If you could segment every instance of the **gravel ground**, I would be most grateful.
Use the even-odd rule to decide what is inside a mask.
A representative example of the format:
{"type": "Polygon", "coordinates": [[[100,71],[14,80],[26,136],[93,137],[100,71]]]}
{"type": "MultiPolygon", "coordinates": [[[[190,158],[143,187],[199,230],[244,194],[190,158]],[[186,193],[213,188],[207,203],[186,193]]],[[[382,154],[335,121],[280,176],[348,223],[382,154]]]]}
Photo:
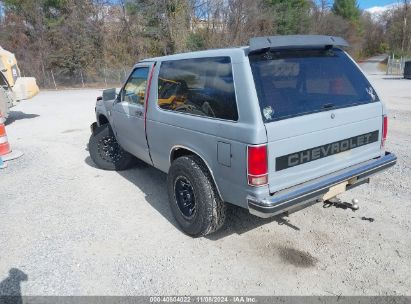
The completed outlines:
{"type": "Polygon", "coordinates": [[[411,234],[410,219],[411,195],[411,81],[386,77],[375,69],[375,62],[363,64],[387,105],[390,115],[388,149],[398,155],[398,165],[388,171],[373,178],[370,185],[357,188],[341,197],[348,201],[355,197],[360,200],[360,208],[357,212],[334,208],[324,208],[320,203],[285,218],[259,219],[238,208],[230,208],[227,226],[217,234],[204,238],[192,239],[179,231],[168,207],[164,174],[145,165],[123,172],[107,172],[96,169],[89,157],[86,147],[90,133],[89,124],[93,121],[94,103],[99,90],[45,91],[31,101],[22,103],[13,109],[7,130],[12,147],[25,153],[23,157],[9,163],[8,169],[0,170],[0,294],[21,293],[25,295],[152,295],[156,294],[225,295],[411,295],[411,234]]]}

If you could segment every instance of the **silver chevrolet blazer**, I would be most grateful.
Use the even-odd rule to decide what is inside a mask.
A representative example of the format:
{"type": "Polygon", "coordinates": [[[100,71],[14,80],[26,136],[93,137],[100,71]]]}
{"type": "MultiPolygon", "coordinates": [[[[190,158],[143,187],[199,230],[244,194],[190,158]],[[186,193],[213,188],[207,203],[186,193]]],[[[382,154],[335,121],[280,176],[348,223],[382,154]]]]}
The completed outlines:
{"type": "Polygon", "coordinates": [[[387,118],[384,106],[375,90],[353,60],[343,49],[349,45],[339,36],[290,36],[258,37],[250,40],[249,46],[187,53],[142,60],[136,64],[119,92],[115,89],[105,90],[96,105],[96,122],[92,124],[92,134],[89,144],[90,157],[99,168],[107,170],[124,170],[132,166],[137,158],[168,174],[167,185],[171,211],[184,232],[192,236],[203,236],[218,230],[224,223],[227,204],[237,205],[260,217],[268,217],[301,209],[314,203],[331,199],[345,191],[368,182],[371,175],[388,168],[396,163],[396,156],[384,150],[384,145],[387,135],[387,118]]]}

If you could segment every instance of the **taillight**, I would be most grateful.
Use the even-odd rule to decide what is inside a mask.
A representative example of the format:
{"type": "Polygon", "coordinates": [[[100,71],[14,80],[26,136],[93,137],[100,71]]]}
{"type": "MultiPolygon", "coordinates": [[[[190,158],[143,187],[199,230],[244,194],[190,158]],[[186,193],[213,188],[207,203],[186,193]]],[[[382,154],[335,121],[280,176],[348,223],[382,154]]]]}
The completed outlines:
{"type": "Polygon", "coordinates": [[[252,186],[262,186],[268,184],[268,167],[267,148],[266,144],[259,146],[248,146],[248,184],[252,186]]]}
{"type": "Polygon", "coordinates": [[[388,125],[388,118],[387,116],[383,116],[382,137],[381,142],[381,146],[384,147],[386,139],[387,139],[388,125]]]}

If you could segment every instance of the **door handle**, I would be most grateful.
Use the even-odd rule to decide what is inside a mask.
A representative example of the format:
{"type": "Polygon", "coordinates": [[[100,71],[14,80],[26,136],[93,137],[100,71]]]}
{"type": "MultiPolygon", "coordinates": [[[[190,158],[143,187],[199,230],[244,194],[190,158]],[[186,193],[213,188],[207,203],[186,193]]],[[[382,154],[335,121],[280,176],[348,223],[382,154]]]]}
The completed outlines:
{"type": "Polygon", "coordinates": [[[136,110],[135,113],[136,116],[142,117],[143,115],[143,111],[139,110],[136,110]]]}

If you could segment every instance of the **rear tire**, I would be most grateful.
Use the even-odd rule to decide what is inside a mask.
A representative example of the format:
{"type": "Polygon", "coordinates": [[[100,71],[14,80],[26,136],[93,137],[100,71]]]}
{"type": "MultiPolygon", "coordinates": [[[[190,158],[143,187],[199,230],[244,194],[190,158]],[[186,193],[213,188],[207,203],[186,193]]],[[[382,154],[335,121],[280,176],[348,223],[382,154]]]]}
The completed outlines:
{"type": "Polygon", "coordinates": [[[115,137],[112,129],[109,124],[106,124],[96,128],[94,132],[91,136],[89,142],[89,150],[90,156],[93,161],[100,169],[107,170],[115,170],[120,171],[125,170],[129,168],[134,164],[135,160],[134,156],[127,152],[120,146],[115,137]]]}
{"type": "Polygon", "coordinates": [[[225,221],[226,215],[226,205],[216,192],[215,186],[207,168],[199,158],[195,156],[184,156],[175,160],[171,165],[167,179],[167,184],[170,207],[177,222],[183,231],[187,234],[194,237],[204,236],[213,233],[222,227],[225,221]]]}

